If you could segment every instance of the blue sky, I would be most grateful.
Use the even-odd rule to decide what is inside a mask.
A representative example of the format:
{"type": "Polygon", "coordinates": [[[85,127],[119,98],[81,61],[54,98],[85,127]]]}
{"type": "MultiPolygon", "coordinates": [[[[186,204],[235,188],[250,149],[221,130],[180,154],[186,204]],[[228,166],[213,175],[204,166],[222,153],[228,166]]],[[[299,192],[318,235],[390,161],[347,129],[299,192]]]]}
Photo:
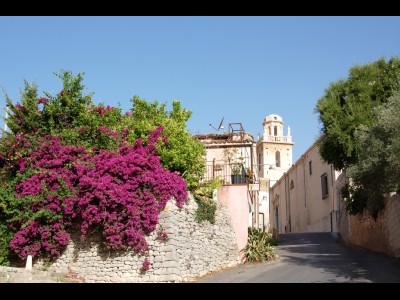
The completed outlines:
{"type": "MultiPolygon", "coordinates": [[[[290,126],[295,144],[293,150],[293,163],[313,143],[320,131],[318,116],[313,112],[316,103],[330,83],[347,76],[349,68],[357,64],[365,64],[383,57],[400,56],[400,17],[211,17],[0,17],[0,87],[4,88],[15,103],[19,100],[19,90],[23,85],[23,80],[36,81],[41,92],[46,91],[55,94],[61,89],[61,83],[52,73],[70,69],[73,73],[84,72],[87,92],[94,92],[94,102],[117,106],[118,101],[125,111],[131,107],[130,99],[135,95],[150,101],[168,102],[168,108],[174,99],[181,100],[182,106],[194,112],[187,126],[191,133],[216,133],[208,124],[216,126],[224,115],[226,129],[230,123],[241,122],[245,130],[254,134],[262,133],[262,120],[272,112],[282,116],[286,126],[290,126]]],[[[5,100],[1,92],[0,97],[0,113],[4,116],[5,100]]],[[[4,123],[0,120],[1,129],[4,123]]]]}

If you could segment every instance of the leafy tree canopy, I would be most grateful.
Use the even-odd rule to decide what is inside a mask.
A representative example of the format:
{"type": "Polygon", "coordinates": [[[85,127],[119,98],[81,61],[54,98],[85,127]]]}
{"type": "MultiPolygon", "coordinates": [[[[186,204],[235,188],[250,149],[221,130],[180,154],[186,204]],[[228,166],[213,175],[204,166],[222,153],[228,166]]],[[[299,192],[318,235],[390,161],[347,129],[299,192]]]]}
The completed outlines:
{"type": "MultiPolygon", "coordinates": [[[[45,97],[38,97],[38,84],[25,82],[19,103],[14,104],[6,94],[6,100],[11,112],[6,124],[11,128],[0,137],[0,265],[8,265],[13,254],[24,260],[27,255],[58,257],[70,240],[69,230],[73,221],[79,224],[82,234],[86,235],[92,227],[101,228],[108,247],[115,250],[130,250],[143,254],[149,250],[144,236],[154,230],[160,213],[171,196],[181,208],[187,197],[187,188],[195,189],[205,169],[203,144],[189,134],[185,126],[192,113],[181,107],[180,101],[173,101],[171,111],[166,110],[166,103],[148,102],[135,96],[130,111],[123,113],[120,107],[93,103],[91,94],[84,93],[83,74],[74,75],[69,71],[63,71],[57,75],[62,80],[62,89],[56,94],[44,93],[45,97]]],[[[148,270],[147,258],[142,265],[148,270]]]]}
{"type": "Polygon", "coordinates": [[[70,145],[78,145],[96,149],[117,150],[122,140],[125,139],[132,144],[139,138],[146,141],[151,130],[155,130],[159,126],[164,126],[164,143],[157,143],[157,149],[164,167],[172,171],[177,171],[185,180],[190,190],[196,188],[205,168],[204,158],[205,152],[203,144],[193,137],[186,128],[186,123],[192,114],[189,110],[182,108],[180,101],[174,100],[172,104],[172,110],[168,111],[165,103],[149,102],[136,96],[131,100],[132,106],[129,112],[123,113],[121,108],[103,104],[95,105],[92,100],[92,94],[84,94],[83,74],[74,75],[68,70],[55,75],[62,80],[62,90],[54,96],[47,92],[44,97],[38,97],[38,84],[25,82],[21,95],[21,101],[15,105],[6,94],[6,101],[12,113],[7,121],[12,136],[20,133],[41,136],[48,134],[60,136],[63,144],[70,145]]]}
{"type": "Polygon", "coordinates": [[[322,138],[319,146],[321,156],[327,163],[331,163],[338,170],[345,168],[357,162],[361,146],[354,136],[356,129],[362,125],[369,127],[376,123],[376,117],[374,114],[374,109],[382,104],[400,88],[400,60],[396,57],[392,57],[388,62],[383,58],[365,65],[352,67],[347,78],[334,82],[325,90],[325,94],[318,101],[315,110],[319,115],[319,119],[322,124],[322,138]]]}
{"type": "Polygon", "coordinates": [[[387,103],[375,109],[375,113],[376,123],[370,127],[364,125],[359,127],[355,132],[355,141],[360,144],[359,158],[357,162],[348,168],[347,173],[352,179],[352,184],[348,188],[346,200],[347,208],[350,213],[359,213],[365,206],[375,215],[383,205],[383,194],[395,191],[400,192],[400,117],[400,93],[397,93],[388,99],[387,103]]]}

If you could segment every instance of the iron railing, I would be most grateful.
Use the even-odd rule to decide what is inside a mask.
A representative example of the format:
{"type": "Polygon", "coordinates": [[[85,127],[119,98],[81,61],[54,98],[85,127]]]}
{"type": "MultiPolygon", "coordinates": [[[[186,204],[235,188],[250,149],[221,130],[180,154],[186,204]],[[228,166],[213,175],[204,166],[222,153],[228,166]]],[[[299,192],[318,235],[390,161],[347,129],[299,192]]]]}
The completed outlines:
{"type": "Polygon", "coordinates": [[[223,162],[214,161],[214,163],[208,163],[206,166],[206,170],[205,175],[202,182],[214,179],[219,179],[222,185],[239,184],[249,183],[255,180],[252,169],[250,165],[245,163],[241,164],[227,164],[223,162]]]}

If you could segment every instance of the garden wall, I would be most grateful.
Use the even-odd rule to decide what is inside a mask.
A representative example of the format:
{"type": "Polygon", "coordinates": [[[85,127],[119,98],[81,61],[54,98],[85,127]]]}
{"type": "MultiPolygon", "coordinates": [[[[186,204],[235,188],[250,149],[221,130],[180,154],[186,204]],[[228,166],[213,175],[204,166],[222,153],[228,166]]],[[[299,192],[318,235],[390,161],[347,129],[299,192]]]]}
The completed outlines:
{"type": "Polygon", "coordinates": [[[399,258],[400,256],[400,195],[393,195],[385,200],[385,207],[379,214],[376,220],[365,211],[356,215],[347,215],[343,201],[341,201],[340,214],[339,231],[343,240],[349,244],[372,250],[372,251],[381,252],[391,256],[399,258]]]}
{"type": "MultiPolygon", "coordinates": [[[[156,229],[147,239],[150,246],[149,259],[151,265],[150,269],[144,273],[140,270],[145,257],[132,253],[113,253],[99,245],[100,235],[95,233],[87,237],[85,241],[80,241],[78,232],[72,233],[72,238],[66,250],[58,260],[49,267],[48,271],[68,273],[73,272],[84,278],[85,282],[177,282],[188,281],[202,275],[228,267],[236,266],[239,262],[239,253],[234,230],[228,208],[219,203],[217,211],[215,224],[210,224],[207,220],[199,223],[194,219],[197,204],[190,195],[190,201],[180,211],[171,200],[159,217],[159,225],[168,233],[169,241],[161,241],[156,239],[156,229]]],[[[43,262],[34,263],[34,269],[43,269],[43,262]]]]}

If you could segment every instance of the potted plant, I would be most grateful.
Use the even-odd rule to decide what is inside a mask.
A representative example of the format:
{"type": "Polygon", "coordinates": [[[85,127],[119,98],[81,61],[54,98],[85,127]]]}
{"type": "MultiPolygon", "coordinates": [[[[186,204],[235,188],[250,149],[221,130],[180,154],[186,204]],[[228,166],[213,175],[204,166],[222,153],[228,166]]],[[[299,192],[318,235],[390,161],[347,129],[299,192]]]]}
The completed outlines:
{"type": "Polygon", "coordinates": [[[245,183],[246,181],[246,172],[244,167],[244,163],[245,159],[241,155],[238,148],[228,148],[224,150],[224,160],[230,165],[231,169],[231,184],[245,183]]]}
{"type": "Polygon", "coordinates": [[[243,169],[244,169],[243,165],[239,163],[236,163],[231,165],[232,174],[231,175],[231,180],[232,184],[245,183],[245,174],[243,174],[243,169]]]}
{"type": "Polygon", "coordinates": [[[250,167],[246,168],[246,182],[250,184],[255,182],[255,175],[253,171],[252,171],[250,167]]]}

